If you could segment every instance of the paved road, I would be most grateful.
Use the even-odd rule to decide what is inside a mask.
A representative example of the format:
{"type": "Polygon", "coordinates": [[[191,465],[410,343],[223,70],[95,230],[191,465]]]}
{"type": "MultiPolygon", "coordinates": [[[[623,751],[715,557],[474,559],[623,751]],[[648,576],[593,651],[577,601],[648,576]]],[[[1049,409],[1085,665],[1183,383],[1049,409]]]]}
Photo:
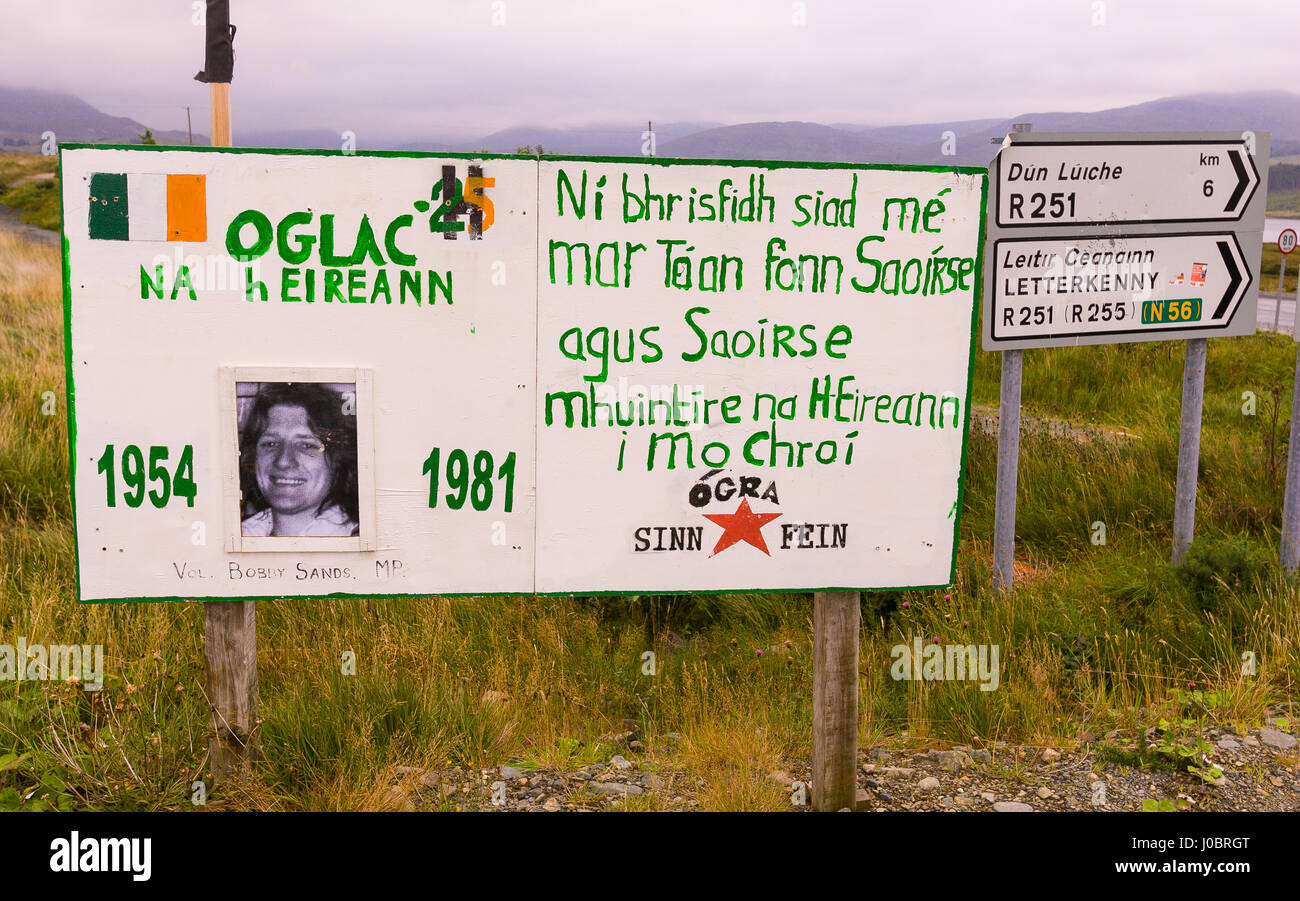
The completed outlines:
{"type": "Polygon", "coordinates": [[[45,243],[55,246],[59,244],[59,233],[35,227],[25,223],[21,219],[21,212],[11,207],[0,205],[0,231],[16,233],[20,236],[38,243],[45,243]]]}
{"type": "MultiPolygon", "coordinates": [[[[1257,320],[1257,329],[1262,330],[1273,330],[1274,317],[1277,311],[1278,297],[1270,296],[1260,293],[1257,320]]],[[[1294,334],[1296,311],[1296,300],[1294,296],[1286,296],[1281,299],[1281,306],[1278,331],[1289,334],[1294,334]]]]}

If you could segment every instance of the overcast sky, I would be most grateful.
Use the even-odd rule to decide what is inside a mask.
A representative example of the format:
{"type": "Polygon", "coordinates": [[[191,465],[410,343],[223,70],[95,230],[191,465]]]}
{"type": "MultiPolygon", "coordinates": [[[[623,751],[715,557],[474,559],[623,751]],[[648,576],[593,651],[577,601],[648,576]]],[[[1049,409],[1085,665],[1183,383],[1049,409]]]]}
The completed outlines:
{"type": "MultiPolygon", "coordinates": [[[[886,124],[980,118],[1046,111],[1088,111],[1199,91],[1297,89],[1299,0],[780,0],[234,0],[230,18],[238,28],[232,102],[234,131],[297,127],[355,131],[361,143],[407,137],[475,137],[511,125],[573,126],[596,122],[792,120],[886,124]]],[[[194,106],[195,128],[207,131],[207,87],[191,80],[203,64],[203,33],[190,0],[0,0],[0,20],[11,25],[0,60],[0,84],[67,90],[111,114],[130,116],[154,128],[185,128],[185,104],[194,106]]]]}

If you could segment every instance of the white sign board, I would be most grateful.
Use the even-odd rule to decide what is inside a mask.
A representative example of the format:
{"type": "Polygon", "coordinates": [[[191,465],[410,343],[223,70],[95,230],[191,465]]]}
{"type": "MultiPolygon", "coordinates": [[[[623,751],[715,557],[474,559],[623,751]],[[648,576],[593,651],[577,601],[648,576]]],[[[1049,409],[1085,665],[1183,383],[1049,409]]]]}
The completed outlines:
{"type": "Polygon", "coordinates": [[[1255,332],[1258,299],[1257,258],[1244,251],[1260,245],[1264,222],[1269,134],[1250,132],[1077,134],[1021,133],[1011,134],[989,169],[995,191],[991,199],[985,284],[984,349],[991,350],[1245,335],[1255,332]]]}
{"type": "Polygon", "coordinates": [[[1032,227],[1086,223],[1124,224],[1161,222],[1234,221],[1242,217],[1261,181],[1248,141],[1241,136],[1231,139],[1195,141],[1165,140],[1102,141],[1074,140],[1012,144],[1001,151],[997,173],[997,223],[1001,228],[1032,227]]]}
{"type": "Polygon", "coordinates": [[[995,242],[992,251],[999,256],[993,294],[997,316],[992,324],[994,340],[1077,334],[1095,336],[1178,331],[1223,327],[1230,324],[1250,284],[1249,269],[1233,232],[1219,234],[1006,239],[995,242]]]}
{"type": "Polygon", "coordinates": [[[934,586],[950,583],[959,520],[985,177],[977,170],[824,165],[309,152],[72,147],[62,148],[71,447],[82,600],[257,598],[357,595],[853,589],[934,586]]]}

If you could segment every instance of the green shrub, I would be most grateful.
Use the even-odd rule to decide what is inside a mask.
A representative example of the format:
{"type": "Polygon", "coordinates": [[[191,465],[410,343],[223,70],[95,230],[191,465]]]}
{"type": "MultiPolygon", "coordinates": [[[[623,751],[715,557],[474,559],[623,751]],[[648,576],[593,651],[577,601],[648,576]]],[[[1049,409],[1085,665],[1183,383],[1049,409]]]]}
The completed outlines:
{"type": "Polygon", "coordinates": [[[1252,543],[1243,535],[1224,538],[1204,538],[1193,542],[1183,562],[1174,569],[1179,581],[1189,592],[1195,603],[1203,610],[1215,609],[1226,593],[1255,590],[1276,580],[1277,571],[1271,556],[1252,543]]]}

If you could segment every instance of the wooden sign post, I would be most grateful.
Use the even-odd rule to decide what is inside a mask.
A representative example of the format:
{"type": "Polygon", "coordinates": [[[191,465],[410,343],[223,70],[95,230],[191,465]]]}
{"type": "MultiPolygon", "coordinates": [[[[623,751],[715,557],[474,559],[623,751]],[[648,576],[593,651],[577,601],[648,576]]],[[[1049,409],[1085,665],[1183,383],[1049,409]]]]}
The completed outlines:
{"type": "MultiPolygon", "coordinates": [[[[251,767],[260,757],[260,734],[258,728],[258,703],[256,610],[254,601],[205,602],[205,644],[207,687],[212,735],[209,748],[209,763],[214,780],[251,767]]],[[[231,147],[230,82],[233,75],[233,53],[228,0],[208,0],[206,14],[207,53],[201,79],[209,82],[211,138],[212,146],[231,147]]]]}
{"type": "Polygon", "coordinates": [[[216,780],[238,771],[248,769],[260,759],[260,733],[258,729],[258,696],[255,601],[250,601],[205,602],[205,644],[207,693],[211,711],[210,722],[213,733],[209,746],[210,769],[216,780]]]}
{"type": "Polygon", "coordinates": [[[853,592],[817,592],[814,596],[814,641],[813,754],[812,790],[814,806],[818,811],[835,811],[854,808],[856,792],[856,771],[859,683],[860,594],[853,592]]]}

